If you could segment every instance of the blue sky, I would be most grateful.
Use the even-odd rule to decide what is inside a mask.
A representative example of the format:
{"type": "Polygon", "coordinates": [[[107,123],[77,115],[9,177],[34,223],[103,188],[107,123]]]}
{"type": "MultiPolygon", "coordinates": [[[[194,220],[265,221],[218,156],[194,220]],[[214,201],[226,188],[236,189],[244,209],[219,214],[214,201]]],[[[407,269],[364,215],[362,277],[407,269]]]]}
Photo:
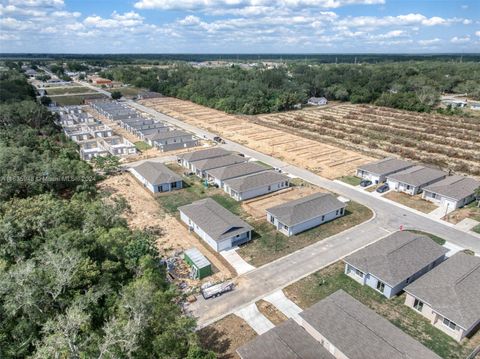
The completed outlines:
{"type": "Polygon", "coordinates": [[[227,0],[0,0],[0,52],[87,53],[409,53],[480,52],[480,0],[455,1],[451,0],[227,0]]]}

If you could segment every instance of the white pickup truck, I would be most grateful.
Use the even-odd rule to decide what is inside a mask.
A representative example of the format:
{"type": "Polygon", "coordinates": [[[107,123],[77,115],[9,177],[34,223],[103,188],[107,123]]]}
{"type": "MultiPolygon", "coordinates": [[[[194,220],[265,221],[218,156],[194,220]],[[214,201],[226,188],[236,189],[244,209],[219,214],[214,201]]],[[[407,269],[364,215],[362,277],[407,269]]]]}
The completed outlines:
{"type": "Polygon", "coordinates": [[[227,292],[231,291],[234,287],[234,283],[230,281],[227,281],[222,283],[216,284],[207,283],[201,287],[201,293],[205,300],[210,298],[219,296],[227,292]]]}

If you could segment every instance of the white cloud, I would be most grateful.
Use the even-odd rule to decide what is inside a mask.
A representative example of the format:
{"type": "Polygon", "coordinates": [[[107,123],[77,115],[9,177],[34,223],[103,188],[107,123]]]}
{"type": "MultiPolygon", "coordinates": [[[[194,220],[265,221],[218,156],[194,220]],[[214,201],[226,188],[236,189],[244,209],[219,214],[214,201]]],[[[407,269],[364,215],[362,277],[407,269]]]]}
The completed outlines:
{"type": "Polygon", "coordinates": [[[139,9],[150,9],[173,10],[188,10],[211,9],[227,8],[238,9],[251,8],[251,10],[259,10],[253,8],[258,7],[291,8],[309,7],[314,8],[336,8],[348,5],[363,5],[384,4],[386,0],[282,0],[278,1],[272,0],[180,0],[139,0],[133,5],[139,9]]]}
{"type": "Polygon", "coordinates": [[[477,37],[480,37],[480,30],[478,31],[476,31],[475,34],[477,37]]]}
{"type": "Polygon", "coordinates": [[[418,43],[419,45],[424,46],[431,46],[441,42],[442,41],[438,38],[435,38],[431,39],[427,39],[419,40],[418,43]]]}
{"type": "Polygon", "coordinates": [[[64,0],[9,0],[9,3],[15,5],[19,7],[27,6],[32,7],[60,7],[64,6],[64,0]]]}
{"type": "Polygon", "coordinates": [[[465,25],[469,25],[473,23],[473,21],[469,19],[464,19],[462,23],[465,25]]]}
{"type": "Polygon", "coordinates": [[[54,17],[65,17],[63,18],[73,17],[77,18],[81,16],[81,13],[79,12],[58,11],[55,11],[50,14],[50,15],[54,17]]]}
{"type": "Polygon", "coordinates": [[[451,38],[450,42],[457,44],[462,44],[466,43],[470,41],[470,36],[467,35],[463,37],[458,37],[456,36],[452,38],[451,38]]]}
{"type": "Polygon", "coordinates": [[[122,14],[118,14],[117,12],[113,12],[110,18],[103,18],[99,16],[95,15],[86,17],[83,22],[85,26],[90,26],[98,28],[113,28],[126,27],[126,28],[138,26],[143,24],[143,18],[139,14],[132,11],[122,14]]]}

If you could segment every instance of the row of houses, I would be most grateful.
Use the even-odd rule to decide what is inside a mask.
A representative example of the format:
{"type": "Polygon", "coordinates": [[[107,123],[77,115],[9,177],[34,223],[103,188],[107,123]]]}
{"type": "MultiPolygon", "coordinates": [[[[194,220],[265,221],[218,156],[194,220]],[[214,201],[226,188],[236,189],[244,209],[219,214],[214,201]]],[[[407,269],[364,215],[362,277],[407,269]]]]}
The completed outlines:
{"type": "Polygon", "coordinates": [[[396,296],[401,293],[406,292],[405,304],[428,319],[432,325],[458,341],[474,333],[480,324],[480,258],[460,252],[455,254],[449,258],[446,257],[447,249],[426,236],[410,232],[396,232],[344,258],[346,275],[363,285],[367,285],[388,298],[396,296]]]}
{"type": "Polygon", "coordinates": [[[108,126],[104,125],[86,112],[79,106],[52,108],[52,110],[59,115],[57,122],[62,128],[65,135],[79,145],[79,150],[81,158],[88,161],[96,157],[101,156],[113,155],[121,157],[135,155],[137,152],[135,145],[121,136],[115,135],[113,130],[108,126]]]}
{"type": "Polygon", "coordinates": [[[393,158],[386,158],[379,161],[363,165],[358,167],[356,173],[358,177],[372,181],[375,184],[386,182],[392,190],[409,194],[414,195],[422,193],[422,198],[448,208],[453,209],[459,208],[471,202],[475,199],[475,190],[480,187],[480,181],[468,177],[456,175],[450,176],[445,172],[440,170],[419,165],[411,162],[393,158]]]}
{"type": "Polygon", "coordinates": [[[301,359],[403,359],[407,358],[430,359],[440,359],[440,357],[384,318],[352,297],[342,290],[338,290],[300,313],[298,319],[290,319],[261,335],[236,350],[241,359],[290,359],[294,358],[301,359]]]}
{"type": "Polygon", "coordinates": [[[199,140],[189,132],[177,129],[164,122],[152,118],[144,117],[138,112],[127,105],[116,101],[90,101],[90,106],[98,112],[109,119],[116,122],[120,126],[127,131],[133,134],[149,144],[163,152],[185,148],[193,147],[199,145],[199,140]]]}
{"type": "Polygon", "coordinates": [[[233,198],[238,201],[246,200],[277,191],[290,187],[290,178],[283,174],[279,173],[257,163],[249,163],[249,160],[245,157],[218,147],[189,153],[178,156],[178,163],[195,175],[222,189],[233,198]]]}

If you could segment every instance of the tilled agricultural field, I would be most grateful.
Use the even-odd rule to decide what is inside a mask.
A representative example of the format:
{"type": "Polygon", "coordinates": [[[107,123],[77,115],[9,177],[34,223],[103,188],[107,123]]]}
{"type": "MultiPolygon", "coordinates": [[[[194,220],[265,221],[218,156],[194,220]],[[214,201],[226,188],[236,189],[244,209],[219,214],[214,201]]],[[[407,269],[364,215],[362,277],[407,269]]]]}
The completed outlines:
{"type": "Polygon", "coordinates": [[[282,129],[286,131],[320,141],[356,150],[371,153],[377,156],[395,155],[408,159],[439,166],[456,172],[480,176],[480,123],[478,119],[415,113],[387,108],[365,105],[342,104],[308,111],[303,110],[257,116],[259,123],[277,129],[282,129]]]}
{"type": "Polygon", "coordinates": [[[189,102],[172,98],[165,97],[141,101],[144,105],[188,123],[215,133],[224,138],[237,142],[266,154],[272,155],[285,161],[313,171],[327,178],[336,178],[351,173],[360,165],[372,161],[373,158],[361,153],[346,149],[339,146],[325,143],[322,139],[307,138],[302,132],[294,133],[289,126],[275,124],[275,129],[271,126],[276,120],[267,121],[260,117],[261,122],[265,121],[265,125],[257,122],[256,118],[232,115],[189,102]]]}

